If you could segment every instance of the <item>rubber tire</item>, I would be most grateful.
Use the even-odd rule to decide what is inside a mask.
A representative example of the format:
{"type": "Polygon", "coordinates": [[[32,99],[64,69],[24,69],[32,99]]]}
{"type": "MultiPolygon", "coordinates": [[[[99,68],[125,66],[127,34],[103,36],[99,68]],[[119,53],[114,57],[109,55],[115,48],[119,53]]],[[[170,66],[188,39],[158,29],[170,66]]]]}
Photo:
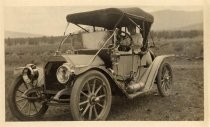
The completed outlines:
{"type": "Polygon", "coordinates": [[[105,120],[107,117],[109,113],[111,106],[112,99],[112,95],[110,86],[109,82],[105,76],[100,72],[95,70],[91,70],[87,72],[78,77],[74,84],[73,88],[72,89],[70,100],[70,108],[73,119],[74,120],[78,121],[82,121],[83,120],[79,113],[77,103],[79,100],[80,92],[85,84],[83,84],[87,79],[93,76],[98,76],[104,81],[106,86],[105,86],[107,91],[106,91],[108,95],[107,98],[107,103],[106,107],[105,112],[103,112],[100,118],[96,120],[105,120]]]}
{"type": "Polygon", "coordinates": [[[19,86],[20,85],[21,85],[23,81],[22,76],[17,77],[16,79],[10,87],[7,100],[8,100],[9,107],[11,111],[12,114],[18,119],[22,121],[33,121],[41,119],[41,118],[45,113],[47,111],[48,107],[46,104],[43,104],[43,105],[39,112],[31,117],[26,116],[21,113],[18,109],[18,108],[15,103],[15,95],[16,91],[19,86]]]}
{"type": "Polygon", "coordinates": [[[158,71],[157,78],[157,87],[159,92],[162,97],[169,96],[170,94],[171,88],[172,90],[173,82],[173,74],[172,69],[170,65],[170,64],[167,63],[163,61],[160,66],[158,71]],[[168,66],[169,72],[170,70],[172,80],[171,83],[171,87],[169,93],[166,93],[165,90],[162,89],[161,84],[162,70],[164,66],[168,66]]]}

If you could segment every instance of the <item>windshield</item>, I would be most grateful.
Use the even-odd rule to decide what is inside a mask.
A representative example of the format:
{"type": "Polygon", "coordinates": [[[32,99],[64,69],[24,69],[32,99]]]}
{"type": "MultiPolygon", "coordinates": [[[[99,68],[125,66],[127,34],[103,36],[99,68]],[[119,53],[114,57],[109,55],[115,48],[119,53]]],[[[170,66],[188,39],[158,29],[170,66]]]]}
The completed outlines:
{"type": "MultiPolygon", "coordinates": [[[[97,32],[87,33],[82,33],[81,35],[81,39],[83,46],[82,48],[87,49],[100,49],[105,41],[110,37],[111,33],[110,31],[95,31],[97,32]]],[[[109,44],[111,43],[111,39],[108,43],[109,44]]]]}
{"type": "MultiPolygon", "coordinates": [[[[114,31],[107,30],[103,28],[98,28],[92,27],[92,29],[91,30],[90,26],[86,27],[86,28],[79,26],[81,29],[76,31],[76,32],[70,34],[65,37],[61,43],[60,42],[59,49],[63,52],[64,52],[68,50],[88,49],[100,49],[104,43],[105,42],[106,42],[109,37],[110,37],[113,32],[114,31]]],[[[104,48],[107,48],[108,46],[108,45],[112,44],[113,39],[109,39],[104,48]]]]}

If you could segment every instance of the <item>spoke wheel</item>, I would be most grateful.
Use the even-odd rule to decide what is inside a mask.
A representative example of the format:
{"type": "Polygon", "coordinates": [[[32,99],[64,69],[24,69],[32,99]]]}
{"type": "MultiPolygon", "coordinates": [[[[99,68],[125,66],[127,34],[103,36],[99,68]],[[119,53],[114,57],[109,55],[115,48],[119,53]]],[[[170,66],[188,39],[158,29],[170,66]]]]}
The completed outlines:
{"type": "Polygon", "coordinates": [[[105,120],[108,115],[111,105],[111,90],[108,81],[104,75],[97,71],[93,70],[93,71],[86,72],[86,73],[79,77],[78,78],[75,83],[72,89],[70,106],[72,115],[75,121],[76,120],[105,120]]]}
{"type": "Polygon", "coordinates": [[[172,87],[172,80],[173,78],[171,66],[167,63],[163,62],[160,66],[159,71],[158,69],[157,82],[158,90],[161,96],[168,96],[170,94],[172,87]]]}
{"type": "Polygon", "coordinates": [[[29,88],[23,81],[21,76],[19,77],[18,77],[14,83],[14,84],[11,85],[8,98],[8,101],[10,109],[13,115],[17,117],[20,120],[25,120],[30,121],[37,120],[47,111],[48,107],[47,105],[43,104],[39,98],[41,96],[42,92],[37,90],[37,91],[29,93],[30,94],[25,94],[29,89],[29,88]]]}

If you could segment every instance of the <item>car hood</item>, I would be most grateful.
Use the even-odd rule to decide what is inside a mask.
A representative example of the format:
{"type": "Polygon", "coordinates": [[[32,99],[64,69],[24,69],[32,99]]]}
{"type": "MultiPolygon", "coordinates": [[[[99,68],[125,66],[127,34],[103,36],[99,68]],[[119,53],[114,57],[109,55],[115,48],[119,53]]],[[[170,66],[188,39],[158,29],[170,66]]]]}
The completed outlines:
{"type": "MultiPolygon", "coordinates": [[[[89,64],[93,58],[95,56],[93,55],[84,55],[73,54],[69,55],[65,55],[55,56],[50,57],[48,61],[65,61],[74,65],[75,67],[80,66],[85,66],[89,65],[89,64]]],[[[91,66],[97,66],[104,65],[104,63],[102,59],[98,56],[96,56],[96,58],[94,60],[90,65],[91,66]]]]}

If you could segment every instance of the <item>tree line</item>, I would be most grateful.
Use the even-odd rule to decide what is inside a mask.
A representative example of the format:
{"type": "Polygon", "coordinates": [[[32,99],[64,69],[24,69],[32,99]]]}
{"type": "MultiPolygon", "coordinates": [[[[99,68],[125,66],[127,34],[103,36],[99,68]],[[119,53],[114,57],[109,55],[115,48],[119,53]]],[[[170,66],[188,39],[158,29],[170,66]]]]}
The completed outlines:
{"type": "Polygon", "coordinates": [[[151,31],[151,36],[157,38],[171,39],[176,38],[191,38],[199,36],[203,36],[203,31],[201,30],[196,30],[184,31],[178,30],[176,31],[151,31]]]}
{"type": "MultiPolygon", "coordinates": [[[[53,44],[57,44],[65,37],[61,36],[43,36],[43,37],[25,38],[6,38],[5,41],[5,45],[7,46],[24,45],[38,45],[53,44]]],[[[192,38],[198,36],[203,36],[203,31],[201,30],[193,30],[189,31],[151,31],[151,36],[154,38],[162,38],[166,39],[179,38],[192,38]]],[[[79,34],[74,34],[76,35],[72,35],[72,37],[68,39],[65,43],[69,43],[80,42],[81,40],[81,35],[79,34]]]]}

